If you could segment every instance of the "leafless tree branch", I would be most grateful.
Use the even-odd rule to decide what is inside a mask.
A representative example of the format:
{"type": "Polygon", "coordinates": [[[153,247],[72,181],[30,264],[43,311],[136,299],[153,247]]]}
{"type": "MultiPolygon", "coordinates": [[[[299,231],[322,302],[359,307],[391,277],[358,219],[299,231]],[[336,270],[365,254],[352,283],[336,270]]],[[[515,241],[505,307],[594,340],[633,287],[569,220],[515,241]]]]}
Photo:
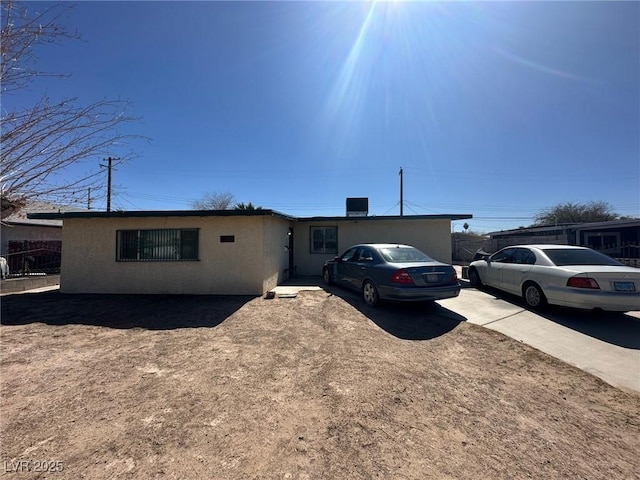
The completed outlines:
{"type": "Polygon", "coordinates": [[[25,87],[30,81],[36,77],[48,76],[63,77],[64,74],[40,71],[36,67],[38,57],[34,48],[36,44],[43,43],[55,44],[63,39],[72,39],[79,40],[80,36],[76,33],[70,33],[60,26],[60,20],[74,5],[67,3],[51,3],[41,11],[37,11],[26,2],[2,1],[2,24],[0,50],[2,61],[0,68],[0,83],[5,94],[25,87]]]}
{"type": "MultiPolygon", "coordinates": [[[[132,159],[134,153],[127,151],[130,141],[144,137],[123,132],[125,125],[139,119],[127,113],[131,105],[128,101],[103,99],[87,105],[80,105],[76,97],[54,101],[44,95],[34,106],[24,109],[9,109],[5,100],[2,115],[0,184],[4,219],[5,206],[24,204],[25,199],[43,198],[54,201],[75,202],[86,195],[87,188],[100,186],[102,178],[97,162],[84,173],[76,166],[89,159],[94,161],[117,154],[121,161],[132,159]],[[74,174],[69,173],[73,165],[74,174]]],[[[24,88],[36,77],[65,75],[43,73],[35,68],[38,59],[33,47],[39,43],[56,43],[64,39],[79,39],[79,35],[68,33],[59,23],[60,19],[72,6],[66,3],[45,4],[42,11],[34,11],[28,3],[2,0],[2,14],[0,83],[5,94],[24,88]]]]}
{"type": "Polygon", "coordinates": [[[231,209],[234,203],[234,195],[228,192],[214,192],[212,193],[206,193],[203,198],[192,203],[192,207],[197,210],[224,210],[231,209]]]}

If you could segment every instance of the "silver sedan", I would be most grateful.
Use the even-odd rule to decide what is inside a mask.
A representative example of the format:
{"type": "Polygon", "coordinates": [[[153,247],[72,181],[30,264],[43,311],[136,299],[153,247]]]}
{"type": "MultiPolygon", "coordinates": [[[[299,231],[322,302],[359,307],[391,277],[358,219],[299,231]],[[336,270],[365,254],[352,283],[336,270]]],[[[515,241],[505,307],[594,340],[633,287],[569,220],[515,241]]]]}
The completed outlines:
{"type": "Polygon", "coordinates": [[[349,248],[341,255],[325,263],[323,269],[323,278],[326,284],[335,283],[359,291],[367,304],[374,306],[381,300],[406,301],[433,301],[458,296],[460,288],[455,269],[451,265],[437,261],[412,246],[396,244],[359,244],[349,248]]]}
{"type": "Polygon", "coordinates": [[[487,285],[522,297],[530,308],[541,308],[549,304],[588,310],[602,310],[622,312],[640,310],[640,269],[626,266],[605,255],[585,247],[561,245],[521,245],[504,248],[484,259],[472,262],[469,267],[469,279],[472,286],[487,285]]]}

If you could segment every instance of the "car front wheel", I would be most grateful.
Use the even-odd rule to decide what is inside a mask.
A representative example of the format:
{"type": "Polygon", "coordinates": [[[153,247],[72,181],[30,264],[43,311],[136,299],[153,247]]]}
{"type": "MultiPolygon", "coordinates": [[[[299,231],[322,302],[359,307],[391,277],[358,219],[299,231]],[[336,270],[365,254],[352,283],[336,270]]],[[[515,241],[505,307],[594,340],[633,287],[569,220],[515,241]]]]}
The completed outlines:
{"type": "Polygon", "coordinates": [[[326,285],[330,285],[333,283],[331,278],[330,271],[328,267],[327,267],[323,269],[323,281],[326,285]]]}
{"type": "Polygon", "coordinates": [[[479,275],[477,270],[473,267],[469,272],[469,279],[470,285],[474,287],[478,287],[482,286],[482,282],[479,275]]]}
{"type": "Polygon", "coordinates": [[[546,304],[546,298],[540,287],[534,283],[527,283],[523,289],[523,298],[528,307],[534,309],[538,309],[543,308],[546,304]]]}
{"type": "Polygon", "coordinates": [[[367,280],[363,285],[362,290],[363,298],[366,303],[371,306],[375,306],[378,304],[379,298],[378,292],[375,286],[371,281],[367,280]]]}

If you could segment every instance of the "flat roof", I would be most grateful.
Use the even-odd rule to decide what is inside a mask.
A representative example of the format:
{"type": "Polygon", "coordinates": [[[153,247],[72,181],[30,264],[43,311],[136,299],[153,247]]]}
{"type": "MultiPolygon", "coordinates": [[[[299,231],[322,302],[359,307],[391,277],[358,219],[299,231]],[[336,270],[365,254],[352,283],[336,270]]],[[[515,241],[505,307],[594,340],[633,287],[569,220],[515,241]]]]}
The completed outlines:
{"type": "Polygon", "coordinates": [[[633,227],[640,226],[640,218],[633,218],[629,219],[624,219],[600,222],[574,223],[529,227],[491,232],[486,234],[493,237],[498,236],[507,236],[517,234],[523,235],[529,233],[533,233],[558,230],[574,230],[597,229],[608,229],[614,227],[633,227]]]}
{"type": "Polygon", "coordinates": [[[208,217],[217,216],[221,217],[238,216],[274,216],[294,220],[296,218],[270,209],[260,209],[258,210],[173,210],[151,211],[110,211],[112,212],[99,211],[52,212],[32,213],[28,214],[28,218],[37,219],[58,219],[62,220],[76,218],[131,218],[154,217],[208,217]]]}
{"type": "Polygon", "coordinates": [[[151,211],[117,211],[107,212],[85,211],[28,213],[28,219],[39,219],[58,220],[84,218],[131,218],[154,217],[193,217],[272,216],[294,221],[324,222],[331,221],[365,221],[388,220],[430,219],[460,220],[473,218],[471,214],[449,214],[390,216],[361,216],[343,217],[331,216],[325,217],[321,216],[313,217],[296,217],[269,209],[262,209],[258,210],[173,210],[151,211]]]}
{"type": "Polygon", "coordinates": [[[388,220],[425,219],[461,220],[474,218],[471,214],[430,214],[428,215],[408,215],[378,216],[374,215],[366,216],[334,216],[298,217],[298,221],[315,221],[319,222],[336,221],[365,221],[388,220]]]}

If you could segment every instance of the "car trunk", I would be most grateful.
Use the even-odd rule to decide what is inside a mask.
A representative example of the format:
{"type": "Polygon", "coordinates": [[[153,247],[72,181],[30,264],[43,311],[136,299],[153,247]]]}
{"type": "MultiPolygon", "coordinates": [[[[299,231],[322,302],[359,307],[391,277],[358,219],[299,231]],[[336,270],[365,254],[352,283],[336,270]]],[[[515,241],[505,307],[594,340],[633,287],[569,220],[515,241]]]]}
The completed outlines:
{"type": "Polygon", "coordinates": [[[448,265],[420,266],[415,266],[415,264],[398,264],[398,267],[405,270],[411,277],[415,285],[419,287],[436,287],[448,285],[457,280],[457,275],[454,268],[448,265]]]}
{"type": "Polygon", "coordinates": [[[578,266],[564,266],[568,271],[575,271],[576,276],[587,277],[596,280],[601,290],[605,292],[617,292],[635,294],[640,294],[640,270],[615,266],[599,266],[582,265],[578,266]]]}

